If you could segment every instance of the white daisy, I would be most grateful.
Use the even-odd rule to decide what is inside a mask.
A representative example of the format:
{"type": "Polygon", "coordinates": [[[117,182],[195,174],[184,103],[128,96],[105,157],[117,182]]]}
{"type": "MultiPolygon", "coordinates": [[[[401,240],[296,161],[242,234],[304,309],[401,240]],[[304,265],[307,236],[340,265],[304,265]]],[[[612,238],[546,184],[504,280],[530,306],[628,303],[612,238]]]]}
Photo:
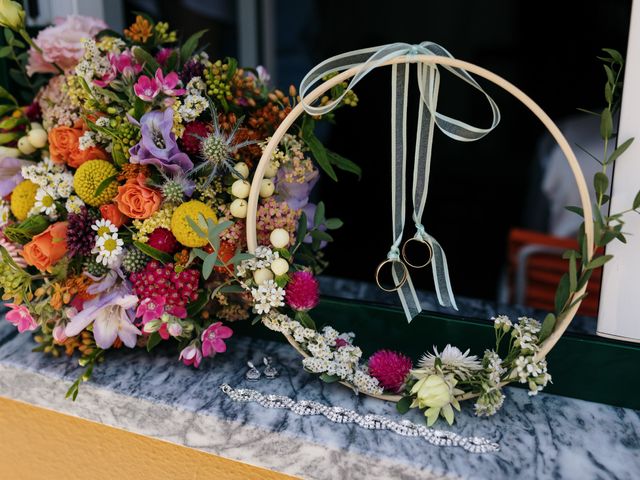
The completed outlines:
{"type": "Polygon", "coordinates": [[[3,227],[8,224],[10,216],[10,208],[9,203],[4,201],[0,200],[0,227],[3,227]]]}
{"type": "Polygon", "coordinates": [[[97,239],[101,237],[108,236],[113,234],[117,234],[118,229],[110,220],[106,219],[99,219],[91,226],[92,230],[96,231],[96,237],[97,239]]]}
{"type": "Polygon", "coordinates": [[[83,201],[76,195],[70,195],[65,204],[65,207],[68,213],[72,213],[76,214],[80,212],[81,208],[85,205],[83,201]]]}
{"type": "Polygon", "coordinates": [[[444,373],[452,373],[461,379],[465,379],[470,376],[470,372],[480,370],[482,366],[475,355],[469,355],[469,349],[463,353],[461,350],[454,346],[447,344],[441,353],[434,345],[432,354],[428,353],[424,354],[419,363],[419,368],[414,372],[419,373],[428,373],[435,372],[435,367],[436,359],[439,359],[442,365],[442,369],[444,373]]]}
{"type": "Polygon", "coordinates": [[[50,217],[56,216],[57,212],[55,201],[57,196],[52,192],[48,189],[39,188],[36,194],[34,208],[34,210],[40,213],[43,213],[50,217]]]}
{"type": "Polygon", "coordinates": [[[95,246],[92,250],[92,253],[97,254],[96,262],[109,267],[117,265],[124,251],[123,249],[124,241],[118,237],[117,233],[110,234],[105,234],[97,238],[95,246]]]}

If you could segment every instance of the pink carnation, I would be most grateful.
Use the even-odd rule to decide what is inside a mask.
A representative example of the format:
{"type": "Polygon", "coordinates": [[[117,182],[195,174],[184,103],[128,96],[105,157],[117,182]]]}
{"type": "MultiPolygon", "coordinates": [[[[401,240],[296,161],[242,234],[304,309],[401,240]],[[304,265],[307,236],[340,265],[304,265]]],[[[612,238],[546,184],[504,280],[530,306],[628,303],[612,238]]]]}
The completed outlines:
{"type": "Polygon", "coordinates": [[[55,63],[67,72],[76,66],[84,54],[84,47],[81,40],[92,38],[99,32],[107,27],[103,21],[95,18],[77,15],[68,15],[70,16],[56,18],[53,25],[41,31],[35,39],[35,43],[42,49],[42,54],[31,47],[29,54],[29,62],[27,66],[27,71],[29,75],[36,73],[52,73],[56,71],[51,63],[55,63]]]}
{"type": "Polygon", "coordinates": [[[407,357],[400,353],[388,350],[379,350],[370,357],[368,365],[370,375],[377,379],[382,387],[386,390],[396,392],[400,391],[412,366],[412,361],[407,357]]]}
{"type": "Polygon", "coordinates": [[[16,326],[19,332],[22,333],[26,331],[30,331],[35,330],[38,326],[26,306],[9,303],[4,305],[12,310],[5,315],[6,320],[16,326]]]}
{"type": "Polygon", "coordinates": [[[293,274],[290,281],[287,286],[285,298],[289,306],[295,310],[300,311],[306,311],[315,307],[319,301],[319,288],[318,283],[311,272],[304,271],[298,271],[293,274]]]}

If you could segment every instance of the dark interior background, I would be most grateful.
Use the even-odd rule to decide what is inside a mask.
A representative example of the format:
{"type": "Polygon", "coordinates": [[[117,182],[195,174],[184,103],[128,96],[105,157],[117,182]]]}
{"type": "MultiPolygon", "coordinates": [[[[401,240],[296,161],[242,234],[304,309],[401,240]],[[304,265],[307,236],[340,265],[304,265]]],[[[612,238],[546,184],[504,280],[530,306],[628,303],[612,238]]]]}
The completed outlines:
{"type": "MultiPolygon", "coordinates": [[[[414,44],[428,39],[444,46],[455,56],[490,69],[520,87],[556,120],[576,112],[577,107],[601,109],[605,76],[597,57],[602,47],[616,48],[625,54],[631,0],[606,0],[516,2],[508,0],[474,2],[459,0],[438,1],[316,1],[276,0],[277,68],[272,74],[281,88],[298,83],[309,68],[329,56],[355,49],[400,41],[414,44]]],[[[495,300],[500,274],[504,266],[508,230],[515,226],[531,226],[531,215],[544,216],[544,212],[533,212],[526,206],[532,183],[534,152],[544,130],[531,113],[499,88],[481,82],[501,107],[502,121],[496,130],[480,142],[462,144],[436,133],[429,196],[423,223],[446,249],[455,294],[495,300]]],[[[346,225],[335,234],[336,242],[325,251],[332,264],[326,274],[371,281],[376,264],[384,258],[391,242],[389,169],[390,119],[389,70],[379,70],[358,85],[359,107],[340,109],[336,126],[327,126],[321,133],[329,148],[357,162],[364,169],[361,181],[343,173],[337,185],[325,177],[317,188],[317,196],[326,202],[328,214],[342,217],[346,225]]],[[[226,5],[228,15],[210,19],[182,1],[127,1],[129,20],[133,18],[131,10],[144,6],[186,34],[209,27],[209,51],[214,56],[237,55],[235,2],[212,2],[226,5]]],[[[475,125],[486,126],[490,121],[489,109],[483,95],[444,73],[438,109],[475,125]]],[[[415,277],[420,288],[430,289],[430,273],[425,270],[415,277]]],[[[413,119],[417,110],[410,110],[409,119],[413,119]]]]}

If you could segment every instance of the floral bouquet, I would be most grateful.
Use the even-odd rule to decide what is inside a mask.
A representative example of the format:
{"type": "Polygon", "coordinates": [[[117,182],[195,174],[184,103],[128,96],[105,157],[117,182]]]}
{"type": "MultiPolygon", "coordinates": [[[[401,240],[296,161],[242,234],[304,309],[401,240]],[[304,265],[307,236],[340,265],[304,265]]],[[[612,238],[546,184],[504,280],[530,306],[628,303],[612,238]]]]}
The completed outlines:
{"type": "MultiPolygon", "coordinates": [[[[24,11],[14,2],[0,1],[0,18],[7,46],[0,48],[0,56],[15,61],[17,68],[11,71],[16,91],[0,88],[0,252],[0,286],[9,311],[5,318],[21,331],[36,331],[37,349],[55,356],[77,352],[86,371],[67,393],[75,399],[80,383],[90,377],[94,365],[111,348],[153,348],[161,342],[175,342],[180,361],[197,368],[203,359],[224,352],[232,330],[227,324],[286,305],[303,314],[318,302],[316,275],[326,264],[320,250],[332,238],[326,231],[341,226],[339,219],[325,219],[323,203],[311,204],[308,196],[320,177],[316,162],[335,180],[334,167],[358,174],[357,165],[325,149],[313,133],[316,118],[306,117],[275,154],[261,184],[257,220],[260,248],[255,256],[246,253],[245,221],[251,178],[265,143],[298,100],[294,87],[287,94],[270,88],[267,70],[240,68],[235,59],[211,60],[198,44],[202,31],[181,42],[168,25],[141,14],[122,35],[111,30],[100,20],[79,16],[60,19],[31,39],[24,28],[24,11]]],[[[342,102],[354,106],[358,99],[351,93],[342,102]]]]}

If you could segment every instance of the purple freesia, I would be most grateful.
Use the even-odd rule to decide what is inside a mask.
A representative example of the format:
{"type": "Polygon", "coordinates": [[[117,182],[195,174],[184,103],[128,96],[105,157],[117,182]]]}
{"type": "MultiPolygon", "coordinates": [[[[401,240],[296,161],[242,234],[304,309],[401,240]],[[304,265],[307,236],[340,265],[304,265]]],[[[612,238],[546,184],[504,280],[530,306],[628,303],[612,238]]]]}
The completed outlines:
{"type": "Polygon", "coordinates": [[[318,170],[314,168],[311,172],[306,173],[303,182],[289,182],[285,180],[287,173],[287,167],[279,168],[275,181],[278,193],[278,200],[282,201],[286,201],[290,208],[297,210],[304,208],[308,204],[310,193],[319,179],[319,174],[318,170]]]}
{"type": "Polygon", "coordinates": [[[171,130],[173,126],[173,110],[169,108],[164,111],[151,111],[142,116],[140,122],[142,138],[139,143],[130,149],[130,163],[147,164],[153,165],[162,171],[173,175],[193,169],[193,164],[188,155],[179,150],[175,137],[171,130]]]}
{"type": "Polygon", "coordinates": [[[116,288],[85,303],[83,310],[72,317],[70,323],[66,326],[64,334],[70,337],[77,335],[93,322],[93,333],[97,346],[103,349],[109,349],[118,337],[129,348],[135,347],[137,338],[141,333],[139,329],[133,325],[134,315],[134,308],[138,302],[138,296],[130,294],[125,288],[116,288]]]}
{"type": "Polygon", "coordinates": [[[0,158],[0,197],[4,197],[10,194],[19,183],[23,181],[23,178],[21,174],[21,167],[32,163],[33,162],[11,157],[0,158]]]}

